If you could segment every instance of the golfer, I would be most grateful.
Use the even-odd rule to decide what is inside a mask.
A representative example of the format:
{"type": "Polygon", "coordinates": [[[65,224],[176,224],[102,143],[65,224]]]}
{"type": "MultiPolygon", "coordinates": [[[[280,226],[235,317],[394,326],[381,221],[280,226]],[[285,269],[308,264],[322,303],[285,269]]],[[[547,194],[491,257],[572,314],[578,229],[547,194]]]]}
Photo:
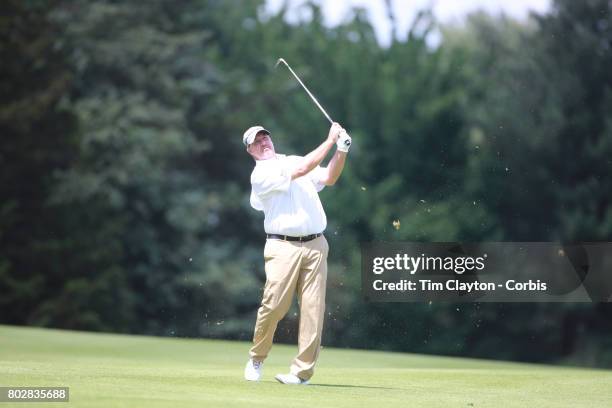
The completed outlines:
{"type": "Polygon", "coordinates": [[[320,348],[324,316],[327,268],[328,244],[323,234],[327,221],[318,193],[326,186],[331,186],[336,182],[342,172],[352,139],[338,123],[333,123],[326,140],[306,156],[288,156],[276,153],[269,131],[260,126],[253,126],[244,133],[243,140],[247,151],[256,162],[251,177],[252,188],[250,198],[251,207],[265,213],[264,227],[267,238],[264,251],[266,280],[261,305],[258,311],[250,357],[244,371],[245,380],[257,381],[262,377],[263,364],[272,346],[274,334],[278,323],[290,308],[294,293],[297,293],[300,310],[298,353],[292,362],[289,374],[278,374],[275,378],[283,384],[307,384],[313,374],[320,348]],[[336,152],[326,168],[320,164],[335,144],[336,152]]]}

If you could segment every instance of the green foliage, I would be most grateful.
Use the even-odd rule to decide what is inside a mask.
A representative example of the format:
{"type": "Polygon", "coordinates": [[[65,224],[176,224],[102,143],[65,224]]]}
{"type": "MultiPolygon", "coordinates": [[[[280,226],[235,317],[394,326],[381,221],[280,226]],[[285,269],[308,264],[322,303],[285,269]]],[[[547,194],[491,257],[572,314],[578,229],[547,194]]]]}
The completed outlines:
{"type": "MultiPolygon", "coordinates": [[[[320,193],[329,219],[327,234],[331,249],[325,344],[533,360],[569,359],[595,365],[576,346],[591,338],[588,355],[605,356],[608,308],[599,306],[552,308],[545,305],[456,305],[364,304],[360,298],[360,243],[368,241],[609,240],[612,234],[612,214],[609,201],[612,139],[611,8],[609,2],[557,0],[551,12],[524,23],[475,13],[461,26],[441,27],[441,45],[429,46],[429,36],[437,24],[429,11],[422,11],[405,38],[381,48],[365,10],[357,9],[341,24],[331,29],[324,24],[320,6],[310,1],[301,9],[307,17],[289,25],[284,7],[275,15],[263,14],[263,1],[83,1],[4,2],[0,26],[4,40],[1,45],[0,124],[3,136],[0,153],[0,285],[1,322],[140,333],[249,339],[264,277],[262,215],[249,207],[251,161],[239,139],[244,129],[258,122],[271,130],[278,152],[304,155],[327,135],[327,123],[286,69],[272,67],[279,56],[288,60],[330,113],[351,132],[354,142],[345,171],[336,186],[320,193]]],[[[290,312],[278,339],[294,340],[297,318],[290,312]]]]}
{"type": "Polygon", "coordinates": [[[46,20],[47,7],[15,1],[3,2],[0,20],[0,76],[2,80],[0,91],[0,199],[0,305],[3,321],[14,323],[34,323],[38,302],[54,297],[62,288],[65,278],[61,272],[62,253],[69,245],[63,227],[62,208],[51,204],[48,199],[55,185],[54,173],[68,167],[77,155],[75,135],[76,120],[73,113],[62,105],[62,98],[68,92],[72,79],[64,55],[56,46],[58,27],[46,20]]]}

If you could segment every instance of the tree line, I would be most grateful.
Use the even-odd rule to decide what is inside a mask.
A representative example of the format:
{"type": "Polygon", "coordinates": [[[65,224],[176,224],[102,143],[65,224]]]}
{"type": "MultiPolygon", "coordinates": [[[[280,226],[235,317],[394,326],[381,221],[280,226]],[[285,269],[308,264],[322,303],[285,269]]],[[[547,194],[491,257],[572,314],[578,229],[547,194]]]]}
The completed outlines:
{"type": "MultiPolygon", "coordinates": [[[[31,1],[7,0],[1,5],[0,172],[0,317],[1,323],[162,335],[250,339],[263,281],[263,219],[248,206],[252,163],[240,139],[243,130],[257,122],[271,130],[278,152],[304,155],[326,136],[328,125],[287,72],[273,67],[280,56],[290,63],[337,121],[347,128],[355,141],[341,182],[320,194],[329,219],[326,234],[331,246],[324,345],[605,366],[612,366],[610,305],[606,304],[369,304],[360,299],[360,242],[374,241],[609,241],[612,237],[612,158],[612,5],[607,0],[555,0],[549,11],[523,22],[476,12],[457,25],[440,25],[430,11],[423,10],[405,35],[396,35],[389,46],[381,46],[365,9],[354,9],[350,18],[335,27],[325,26],[320,6],[307,2],[308,17],[289,24],[285,7],[271,15],[263,12],[264,1],[31,1]],[[429,39],[437,29],[440,40],[435,46],[429,39]]],[[[277,340],[295,340],[297,317],[293,308],[279,328],[277,340]]]]}

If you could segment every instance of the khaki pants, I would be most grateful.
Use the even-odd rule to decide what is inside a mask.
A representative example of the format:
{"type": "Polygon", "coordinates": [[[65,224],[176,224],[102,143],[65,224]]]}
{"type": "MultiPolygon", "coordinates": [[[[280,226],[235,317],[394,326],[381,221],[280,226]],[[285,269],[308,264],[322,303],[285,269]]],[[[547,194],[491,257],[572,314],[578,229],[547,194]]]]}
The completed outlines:
{"type": "Polygon", "coordinates": [[[300,310],[298,353],[291,365],[290,372],[307,381],[313,374],[315,364],[319,354],[324,316],[327,269],[328,243],[323,235],[313,240],[306,242],[285,241],[270,239],[266,241],[264,252],[266,280],[261,306],[258,311],[257,320],[254,331],[253,346],[250,351],[251,358],[262,362],[267,356],[272,346],[274,334],[278,323],[285,315],[291,306],[294,293],[297,293],[300,310]]]}

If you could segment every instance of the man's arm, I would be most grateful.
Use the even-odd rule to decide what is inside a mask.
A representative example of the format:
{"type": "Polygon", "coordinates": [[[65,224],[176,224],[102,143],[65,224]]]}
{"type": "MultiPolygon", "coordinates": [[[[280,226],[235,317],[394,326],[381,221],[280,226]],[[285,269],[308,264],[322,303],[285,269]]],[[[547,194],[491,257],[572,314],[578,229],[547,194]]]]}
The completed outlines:
{"type": "Polygon", "coordinates": [[[327,177],[321,180],[322,183],[328,186],[334,185],[340,176],[343,170],[346,160],[347,152],[343,152],[337,150],[326,168],[327,172],[327,177]]]}
{"type": "Polygon", "coordinates": [[[333,123],[330,129],[327,139],[314,150],[305,156],[299,166],[292,171],[291,178],[293,180],[307,174],[320,164],[327,155],[337,140],[340,133],[343,129],[338,123],[333,123]]]}
{"type": "Polygon", "coordinates": [[[324,175],[319,182],[325,185],[330,186],[334,185],[340,176],[343,170],[348,152],[352,142],[350,137],[343,128],[340,134],[337,143],[338,148],[328,165],[324,170],[324,175]]]}

